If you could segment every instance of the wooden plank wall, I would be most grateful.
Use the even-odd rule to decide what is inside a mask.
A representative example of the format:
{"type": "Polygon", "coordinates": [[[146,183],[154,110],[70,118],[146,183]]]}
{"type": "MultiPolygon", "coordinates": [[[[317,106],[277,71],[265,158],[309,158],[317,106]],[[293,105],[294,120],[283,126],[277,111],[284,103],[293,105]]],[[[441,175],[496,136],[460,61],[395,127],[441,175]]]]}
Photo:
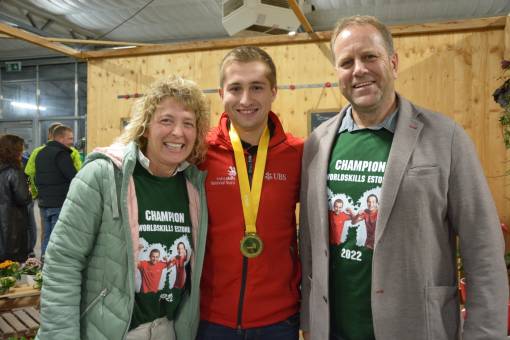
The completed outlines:
{"type": "MultiPolygon", "coordinates": [[[[508,169],[507,157],[498,120],[501,109],[492,100],[492,93],[501,82],[500,62],[503,57],[505,42],[504,28],[489,28],[446,33],[422,33],[394,37],[400,63],[397,89],[405,96],[420,105],[443,113],[453,118],[463,126],[474,141],[497,205],[501,220],[510,224],[509,179],[505,174],[508,169]]],[[[88,60],[88,117],[87,122],[88,150],[111,143],[120,132],[122,118],[129,116],[133,99],[117,99],[118,95],[142,93],[147,85],[156,79],[174,73],[193,79],[204,89],[214,89],[218,87],[218,66],[227,49],[202,52],[179,53],[147,56],[88,60]]],[[[266,48],[274,59],[278,70],[278,83],[282,85],[296,85],[335,82],[336,78],[330,62],[316,43],[272,46],[266,48]]],[[[307,111],[321,109],[339,109],[345,102],[337,88],[317,88],[311,89],[280,90],[273,108],[279,114],[285,128],[298,136],[306,137],[308,122],[307,111]]],[[[211,103],[211,123],[215,124],[222,108],[218,95],[214,93],[207,95],[211,103]]]]}

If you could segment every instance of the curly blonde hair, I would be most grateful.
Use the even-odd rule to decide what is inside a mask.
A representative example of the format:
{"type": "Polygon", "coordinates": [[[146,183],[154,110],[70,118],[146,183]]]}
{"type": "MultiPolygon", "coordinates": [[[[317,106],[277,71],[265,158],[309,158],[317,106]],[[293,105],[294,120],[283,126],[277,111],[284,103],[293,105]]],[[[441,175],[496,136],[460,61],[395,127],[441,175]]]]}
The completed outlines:
{"type": "Polygon", "coordinates": [[[145,151],[147,144],[147,139],[143,136],[152,119],[157,108],[162,101],[167,98],[171,98],[189,110],[195,113],[197,130],[197,137],[191,153],[186,160],[191,163],[196,164],[200,162],[204,159],[207,148],[205,138],[209,128],[209,105],[205,96],[202,91],[195,82],[174,75],[164,79],[154,82],[143,96],[135,103],[132,115],[130,120],[117,140],[117,142],[125,144],[133,141],[137,143],[141,150],[145,151]]]}

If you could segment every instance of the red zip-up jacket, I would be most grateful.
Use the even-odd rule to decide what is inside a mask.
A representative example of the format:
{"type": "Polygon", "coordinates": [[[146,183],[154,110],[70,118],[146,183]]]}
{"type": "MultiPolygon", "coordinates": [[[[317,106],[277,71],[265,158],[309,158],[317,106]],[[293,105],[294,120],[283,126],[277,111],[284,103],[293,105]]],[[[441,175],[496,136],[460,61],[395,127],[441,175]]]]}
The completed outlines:
{"type": "MultiPolygon", "coordinates": [[[[266,326],[285,320],[299,311],[301,268],[297,251],[296,222],[295,208],[299,198],[301,163],[304,141],[284,132],[280,122],[275,114],[270,111],[269,116],[273,127],[268,152],[256,225],[258,234],[264,243],[264,249],[258,257],[249,259],[243,257],[240,251],[240,242],[244,235],[245,227],[233,150],[227,128],[228,117],[224,112],[218,126],[212,129],[208,137],[209,147],[205,161],[199,167],[207,171],[206,188],[209,216],[209,227],[201,283],[201,319],[232,328],[248,328],[266,326]]],[[[257,159],[253,155],[253,168],[257,159]]],[[[245,150],[245,160],[249,157],[245,150]]]]}

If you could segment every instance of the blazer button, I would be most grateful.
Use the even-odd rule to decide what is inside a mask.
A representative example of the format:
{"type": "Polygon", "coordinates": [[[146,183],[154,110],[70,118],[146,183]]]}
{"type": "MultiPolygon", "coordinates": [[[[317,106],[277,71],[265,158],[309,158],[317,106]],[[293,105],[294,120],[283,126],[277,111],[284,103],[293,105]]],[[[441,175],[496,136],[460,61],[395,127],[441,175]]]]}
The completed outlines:
{"type": "Polygon", "coordinates": [[[326,304],[328,303],[328,299],[324,296],[323,295],[323,299],[326,304]]]}

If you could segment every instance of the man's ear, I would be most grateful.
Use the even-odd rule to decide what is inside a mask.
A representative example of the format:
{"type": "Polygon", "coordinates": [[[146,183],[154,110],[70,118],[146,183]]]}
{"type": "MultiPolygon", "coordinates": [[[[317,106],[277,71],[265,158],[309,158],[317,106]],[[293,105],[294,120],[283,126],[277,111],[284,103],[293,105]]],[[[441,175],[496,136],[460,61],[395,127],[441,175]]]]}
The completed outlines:
{"type": "Polygon", "coordinates": [[[221,99],[223,100],[224,94],[223,88],[220,88],[218,91],[218,93],[221,99]]]}
{"type": "Polygon", "coordinates": [[[277,90],[278,90],[276,86],[271,89],[272,95],[272,103],[275,99],[277,94],[277,90]]]}
{"type": "Polygon", "coordinates": [[[399,60],[398,58],[398,54],[395,52],[390,58],[390,63],[391,65],[394,78],[395,79],[397,79],[398,67],[399,60]]]}

